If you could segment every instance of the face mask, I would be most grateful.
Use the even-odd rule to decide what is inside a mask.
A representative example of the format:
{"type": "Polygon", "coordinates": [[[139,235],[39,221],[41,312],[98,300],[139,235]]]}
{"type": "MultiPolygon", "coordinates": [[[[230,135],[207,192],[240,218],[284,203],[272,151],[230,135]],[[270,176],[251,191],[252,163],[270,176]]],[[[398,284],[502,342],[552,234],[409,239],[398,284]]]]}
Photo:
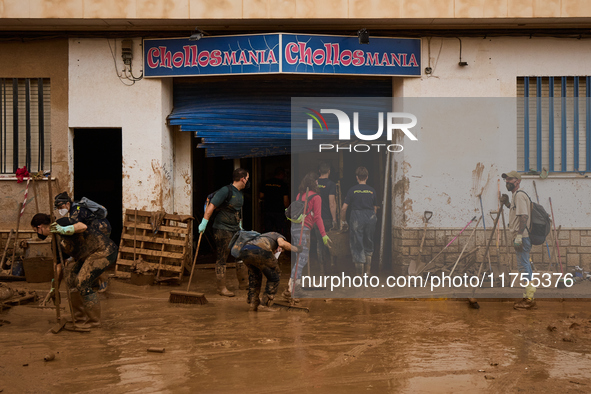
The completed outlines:
{"type": "Polygon", "coordinates": [[[68,211],[66,208],[61,208],[63,209],[58,209],[58,212],[61,217],[62,215],[62,217],[67,215],[68,211]]]}
{"type": "Polygon", "coordinates": [[[45,240],[47,237],[47,235],[37,233],[38,238],[42,240],[45,240]]]}
{"type": "Polygon", "coordinates": [[[510,183],[506,183],[506,188],[509,192],[510,191],[514,190],[515,186],[514,184],[510,183]]]}
{"type": "Polygon", "coordinates": [[[251,180],[247,180],[245,185],[245,189],[249,189],[251,184],[250,181],[251,180]]]}

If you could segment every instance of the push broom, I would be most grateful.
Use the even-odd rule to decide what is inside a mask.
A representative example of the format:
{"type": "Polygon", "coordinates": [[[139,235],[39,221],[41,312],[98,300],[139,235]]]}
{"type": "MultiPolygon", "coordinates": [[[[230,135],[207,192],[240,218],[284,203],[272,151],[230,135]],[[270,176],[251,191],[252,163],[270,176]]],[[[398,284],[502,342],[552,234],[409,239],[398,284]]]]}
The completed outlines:
{"type": "Polygon", "coordinates": [[[191,284],[194,271],[203,233],[202,231],[199,236],[198,244],[193,263],[190,277],[188,285],[186,291],[176,291],[174,290],[170,292],[169,301],[171,303],[196,304],[207,304],[208,302],[204,294],[204,293],[191,292],[189,291],[191,284]]]}

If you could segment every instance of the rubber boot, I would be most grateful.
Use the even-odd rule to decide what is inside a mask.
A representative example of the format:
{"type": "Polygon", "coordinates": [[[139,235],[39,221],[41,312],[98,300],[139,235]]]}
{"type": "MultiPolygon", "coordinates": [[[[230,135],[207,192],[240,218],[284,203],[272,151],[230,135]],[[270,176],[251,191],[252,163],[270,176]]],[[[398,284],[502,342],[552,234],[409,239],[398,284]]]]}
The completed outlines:
{"type": "Polygon", "coordinates": [[[225,275],[221,276],[217,276],[217,290],[218,294],[224,296],[229,297],[233,297],[236,295],[235,294],[227,289],[226,284],[226,279],[225,275]]]}
{"type": "Polygon", "coordinates": [[[371,274],[371,270],[372,256],[367,256],[366,254],[365,275],[366,273],[369,277],[371,274]]]}
{"type": "Polygon", "coordinates": [[[85,306],[85,311],[88,318],[85,324],[93,328],[99,328],[101,325],[100,321],[101,317],[101,307],[99,302],[94,302],[96,303],[89,304],[85,306]]]}
{"type": "Polygon", "coordinates": [[[85,310],[82,297],[77,289],[72,289],[70,292],[70,299],[74,317],[74,323],[78,324],[84,324],[87,319],[86,311],[85,310]]]}
{"type": "Polygon", "coordinates": [[[364,264],[362,263],[355,263],[356,276],[363,276],[364,270],[364,264]]]}
{"type": "Polygon", "coordinates": [[[244,290],[248,289],[248,282],[249,284],[248,278],[249,272],[248,274],[248,269],[242,261],[237,261],[236,264],[236,274],[239,284],[239,288],[240,290],[244,290]]]}

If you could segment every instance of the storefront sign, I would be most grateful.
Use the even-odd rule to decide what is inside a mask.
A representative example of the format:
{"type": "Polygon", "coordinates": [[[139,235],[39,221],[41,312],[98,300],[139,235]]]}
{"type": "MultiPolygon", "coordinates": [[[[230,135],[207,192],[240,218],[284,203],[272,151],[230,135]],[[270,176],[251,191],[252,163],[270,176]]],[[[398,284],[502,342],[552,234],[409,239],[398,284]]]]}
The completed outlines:
{"type": "Polygon", "coordinates": [[[165,39],[144,39],[144,77],[167,77],[238,74],[276,74],[280,73],[391,76],[420,76],[420,39],[413,39],[370,37],[370,44],[360,45],[357,37],[284,34],[271,34],[205,37],[197,41],[191,41],[187,38],[165,39]]]}

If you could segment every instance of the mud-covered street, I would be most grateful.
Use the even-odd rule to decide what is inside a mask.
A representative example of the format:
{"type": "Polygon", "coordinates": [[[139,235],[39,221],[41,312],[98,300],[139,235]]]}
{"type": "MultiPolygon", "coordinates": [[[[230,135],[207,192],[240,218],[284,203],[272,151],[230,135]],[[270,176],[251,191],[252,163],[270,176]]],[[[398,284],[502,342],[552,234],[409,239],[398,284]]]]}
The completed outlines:
{"type": "MultiPolygon", "coordinates": [[[[588,302],[538,300],[538,310],[514,311],[510,302],[480,300],[480,309],[470,309],[464,300],[433,300],[403,301],[391,299],[302,299],[300,305],[309,307],[310,312],[247,312],[246,291],[238,291],[234,299],[213,295],[213,270],[198,270],[198,283],[206,295],[209,303],[205,305],[170,304],[167,299],[172,286],[135,286],[126,281],[112,280],[108,291],[101,295],[103,311],[102,328],[83,333],[64,331],[54,335],[48,331],[55,322],[55,309],[36,309],[33,304],[17,306],[0,314],[0,391],[4,393],[76,392],[85,393],[140,393],[307,392],[357,393],[364,391],[403,393],[544,392],[582,393],[591,391],[591,315],[588,302]],[[149,347],[166,348],[164,353],[146,352],[149,347]],[[55,353],[55,361],[44,362],[44,356],[55,353]]],[[[42,295],[49,284],[29,285],[23,282],[18,285],[35,289],[42,295]]]]}

